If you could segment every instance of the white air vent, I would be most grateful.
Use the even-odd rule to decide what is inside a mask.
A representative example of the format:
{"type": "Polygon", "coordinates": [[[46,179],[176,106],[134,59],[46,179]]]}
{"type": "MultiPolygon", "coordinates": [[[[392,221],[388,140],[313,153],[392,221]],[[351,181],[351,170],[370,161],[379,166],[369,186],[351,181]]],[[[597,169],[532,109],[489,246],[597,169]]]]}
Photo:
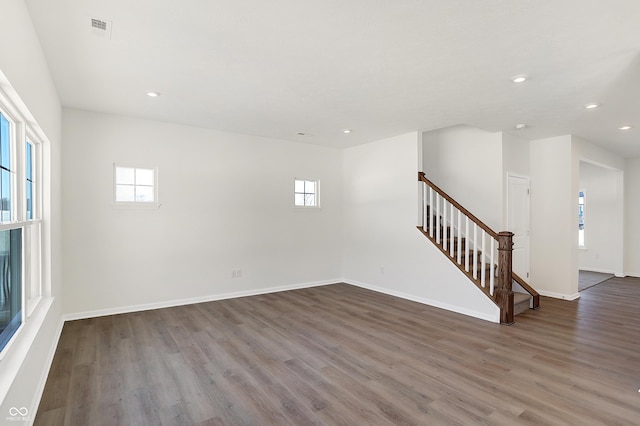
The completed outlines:
{"type": "Polygon", "coordinates": [[[90,17],[91,30],[94,35],[103,38],[111,39],[111,31],[112,23],[109,21],[93,17],[90,17]]]}
{"type": "Polygon", "coordinates": [[[91,27],[105,31],[106,31],[107,27],[107,22],[105,21],[93,18],[91,18],[91,27]]]}

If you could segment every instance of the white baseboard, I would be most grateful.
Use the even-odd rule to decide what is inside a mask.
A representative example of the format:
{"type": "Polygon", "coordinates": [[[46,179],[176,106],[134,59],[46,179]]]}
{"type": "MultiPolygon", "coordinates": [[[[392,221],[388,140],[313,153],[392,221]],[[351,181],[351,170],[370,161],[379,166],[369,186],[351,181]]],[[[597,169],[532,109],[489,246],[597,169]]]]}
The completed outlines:
{"type": "Polygon", "coordinates": [[[64,315],[63,320],[68,321],[135,312],[200,303],[265,294],[266,294],[333,284],[342,282],[342,279],[331,280],[296,284],[228,293],[209,295],[191,298],[170,300],[166,301],[144,304],[119,307],[68,314],[64,315]]]}
{"type": "Polygon", "coordinates": [[[612,274],[618,277],[624,277],[624,275],[618,272],[606,269],[590,268],[580,268],[580,271],[593,272],[607,274],[612,274]]]}
{"type": "Polygon", "coordinates": [[[575,300],[581,297],[579,291],[572,295],[545,291],[543,290],[537,290],[540,295],[553,298],[565,300],[575,300]]]}
{"type": "Polygon", "coordinates": [[[413,295],[384,288],[353,280],[343,279],[342,282],[359,287],[381,293],[420,303],[430,306],[476,318],[495,323],[500,323],[500,317],[499,308],[494,316],[485,313],[462,308],[458,306],[452,305],[435,300],[420,297],[413,295]]]}

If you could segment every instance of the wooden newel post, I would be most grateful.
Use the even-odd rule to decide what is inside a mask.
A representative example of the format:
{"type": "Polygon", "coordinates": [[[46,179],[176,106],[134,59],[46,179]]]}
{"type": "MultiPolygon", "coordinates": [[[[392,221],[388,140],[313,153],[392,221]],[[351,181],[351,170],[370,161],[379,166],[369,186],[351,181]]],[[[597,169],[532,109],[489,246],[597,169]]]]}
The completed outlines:
{"type": "Polygon", "coordinates": [[[512,289],[512,263],[513,233],[507,231],[498,233],[498,251],[499,255],[498,262],[498,287],[496,293],[496,301],[500,309],[500,322],[504,324],[514,324],[514,295],[512,289]]]}

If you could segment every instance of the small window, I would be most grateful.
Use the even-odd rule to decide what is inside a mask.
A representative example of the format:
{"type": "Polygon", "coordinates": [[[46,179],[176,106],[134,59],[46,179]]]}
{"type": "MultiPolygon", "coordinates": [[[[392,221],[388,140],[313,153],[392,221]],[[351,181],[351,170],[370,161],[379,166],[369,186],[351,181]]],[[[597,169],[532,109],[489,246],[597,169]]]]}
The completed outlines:
{"type": "Polygon", "coordinates": [[[307,180],[295,179],[294,188],[294,207],[319,207],[319,181],[315,180],[307,180]]]}
{"type": "Polygon", "coordinates": [[[157,203],[157,173],[156,169],[150,168],[136,168],[115,166],[114,170],[115,190],[115,202],[118,203],[152,204],[157,203]]]}
{"type": "Polygon", "coordinates": [[[585,217],[585,191],[579,191],[578,215],[578,223],[579,227],[578,232],[578,239],[579,247],[585,247],[585,225],[584,221],[585,217]]]}

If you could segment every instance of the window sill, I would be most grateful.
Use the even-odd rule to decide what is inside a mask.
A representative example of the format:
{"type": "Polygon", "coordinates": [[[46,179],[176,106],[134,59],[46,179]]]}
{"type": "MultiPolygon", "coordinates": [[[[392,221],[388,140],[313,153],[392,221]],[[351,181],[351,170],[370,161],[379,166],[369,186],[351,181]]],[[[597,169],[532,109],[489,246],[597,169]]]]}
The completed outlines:
{"type": "Polygon", "coordinates": [[[120,202],[116,202],[112,204],[114,209],[133,210],[159,210],[161,204],[156,202],[152,203],[120,202]]]}
{"type": "Polygon", "coordinates": [[[316,212],[321,211],[321,207],[317,206],[311,207],[295,206],[292,208],[296,211],[297,211],[316,212]]]}

